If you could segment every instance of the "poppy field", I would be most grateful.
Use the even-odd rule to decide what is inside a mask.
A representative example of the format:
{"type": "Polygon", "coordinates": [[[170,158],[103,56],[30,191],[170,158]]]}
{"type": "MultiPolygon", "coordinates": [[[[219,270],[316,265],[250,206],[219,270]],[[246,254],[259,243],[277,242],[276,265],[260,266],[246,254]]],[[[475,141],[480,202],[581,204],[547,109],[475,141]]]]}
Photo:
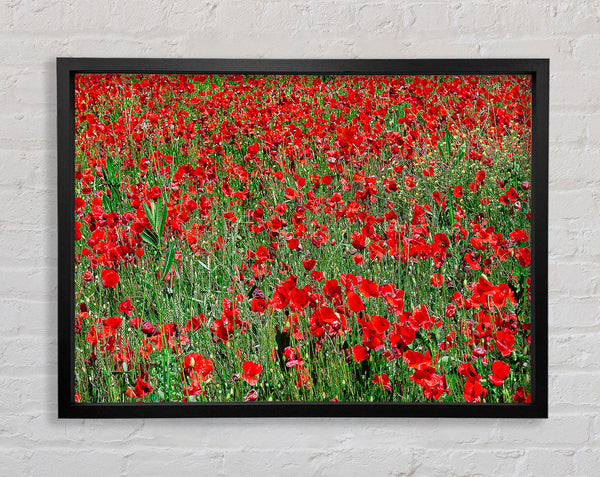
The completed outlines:
{"type": "Polygon", "coordinates": [[[75,255],[74,365],[75,401],[84,403],[282,401],[521,403],[531,400],[531,275],[530,271],[531,171],[531,80],[530,76],[173,75],[76,74],[75,81],[75,255]]]}

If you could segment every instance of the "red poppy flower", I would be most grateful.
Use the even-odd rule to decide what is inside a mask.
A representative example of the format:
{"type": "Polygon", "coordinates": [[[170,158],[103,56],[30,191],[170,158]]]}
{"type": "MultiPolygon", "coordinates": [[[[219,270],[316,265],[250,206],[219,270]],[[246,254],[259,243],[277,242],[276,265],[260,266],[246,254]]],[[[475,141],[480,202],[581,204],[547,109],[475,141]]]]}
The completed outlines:
{"type": "Polygon", "coordinates": [[[119,312],[123,313],[127,316],[131,316],[133,308],[130,299],[129,299],[122,301],[118,306],[118,308],[119,312]]]}
{"type": "Polygon", "coordinates": [[[85,338],[88,343],[93,347],[96,347],[98,343],[98,332],[94,326],[92,325],[90,329],[86,334],[85,338]]]}
{"type": "Polygon", "coordinates": [[[521,266],[526,267],[530,265],[531,261],[531,253],[529,248],[523,247],[521,249],[520,247],[515,255],[521,266]]]}
{"type": "Polygon", "coordinates": [[[359,290],[363,296],[367,298],[372,297],[378,298],[380,295],[379,288],[377,284],[368,279],[363,279],[358,286],[359,290]]]}
{"type": "Polygon", "coordinates": [[[119,277],[118,273],[114,270],[110,269],[106,269],[102,271],[101,276],[103,283],[104,288],[115,287],[115,286],[119,281],[119,277]]]}
{"type": "Polygon", "coordinates": [[[75,221],[75,239],[76,241],[81,239],[82,238],[82,234],[80,230],[82,223],[78,221],[75,221]]]}
{"type": "Polygon", "coordinates": [[[529,240],[529,235],[522,229],[517,229],[510,233],[510,238],[515,242],[525,242],[529,240]]]}
{"type": "Polygon", "coordinates": [[[515,342],[515,338],[512,334],[500,331],[498,331],[497,336],[496,342],[496,346],[498,350],[504,357],[508,357],[511,353],[515,342]]]}
{"type": "Polygon", "coordinates": [[[457,185],[453,190],[453,195],[457,198],[461,198],[463,195],[463,189],[462,185],[457,185]]]}
{"type": "Polygon", "coordinates": [[[481,396],[485,397],[487,395],[487,391],[481,384],[479,380],[467,380],[464,387],[463,395],[464,399],[468,402],[480,402],[480,398],[481,396]]]}
{"type": "Polygon", "coordinates": [[[227,321],[221,318],[216,320],[211,324],[210,330],[214,335],[213,339],[219,342],[223,343],[227,343],[230,337],[233,333],[233,324],[230,324],[228,320],[227,321]]]}
{"type": "Polygon", "coordinates": [[[481,377],[470,362],[466,362],[468,363],[461,364],[458,368],[458,372],[469,380],[479,380],[481,377]]]}
{"type": "Polygon", "coordinates": [[[126,392],[126,396],[133,397],[140,399],[149,395],[153,388],[149,384],[149,383],[144,381],[140,375],[137,379],[136,384],[133,390],[129,388],[126,392]]]}
{"type": "Polygon", "coordinates": [[[86,203],[84,199],[80,197],[75,197],[75,208],[76,212],[81,212],[81,209],[85,206],[85,202],[86,203]]]}
{"type": "Polygon", "coordinates": [[[237,221],[237,217],[233,212],[229,211],[228,211],[223,213],[223,217],[233,223],[237,221]]]}
{"type": "Polygon", "coordinates": [[[379,385],[382,389],[390,391],[392,390],[389,377],[387,374],[382,374],[380,375],[376,375],[373,380],[372,379],[373,384],[379,385]]]}
{"type": "Polygon", "coordinates": [[[415,329],[421,328],[426,329],[431,329],[435,322],[436,318],[430,315],[426,305],[422,304],[415,308],[411,316],[411,323],[415,329]]]}
{"type": "Polygon", "coordinates": [[[306,271],[311,271],[314,267],[316,264],[316,260],[310,259],[302,259],[303,265],[306,271]]]}
{"type": "Polygon", "coordinates": [[[506,194],[506,195],[510,201],[510,202],[514,203],[515,202],[519,199],[519,196],[515,189],[511,186],[510,186],[506,194]]]}
{"type": "Polygon", "coordinates": [[[122,322],[122,318],[117,316],[114,316],[103,319],[102,323],[105,328],[109,328],[112,332],[113,331],[120,327],[122,322]]]}
{"type": "Polygon", "coordinates": [[[456,305],[452,304],[448,304],[447,306],[446,304],[445,313],[446,317],[450,318],[454,316],[456,313],[457,309],[456,305]]]}
{"type": "Polygon", "coordinates": [[[353,311],[357,313],[363,311],[365,308],[364,304],[361,299],[359,295],[352,291],[347,292],[347,299],[348,307],[353,311]]]}
{"type": "Polygon", "coordinates": [[[286,190],[285,197],[290,200],[295,200],[297,196],[297,192],[295,189],[287,188],[286,190]]]}
{"type": "Polygon", "coordinates": [[[480,258],[480,256],[475,256],[474,254],[470,253],[465,253],[464,258],[465,262],[469,265],[472,270],[478,270],[482,267],[481,266],[479,262],[480,258]]]}
{"type": "Polygon", "coordinates": [[[446,209],[447,202],[446,200],[446,196],[442,196],[440,193],[436,191],[437,192],[433,192],[432,196],[435,202],[444,210],[446,209]]]}
{"type": "Polygon", "coordinates": [[[363,361],[369,358],[369,354],[365,348],[360,344],[356,344],[352,349],[353,358],[355,362],[358,362],[363,361]]]}
{"type": "Polygon", "coordinates": [[[398,191],[398,187],[396,182],[393,180],[387,180],[385,183],[385,188],[386,192],[390,193],[392,192],[396,192],[398,191]]]}
{"type": "Polygon", "coordinates": [[[381,316],[377,315],[373,315],[370,320],[368,325],[376,334],[382,335],[390,328],[390,324],[388,320],[381,316]]]}
{"type": "Polygon", "coordinates": [[[527,403],[531,402],[531,395],[522,387],[518,387],[512,397],[514,402],[523,403],[527,403]]]}
{"type": "Polygon", "coordinates": [[[443,283],[443,277],[441,274],[435,273],[437,274],[433,274],[430,281],[431,285],[435,287],[441,287],[441,286],[443,283]]]}
{"type": "Polygon", "coordinates": [[[488,375],[489,380],[496,386],[501,386],[506,378],[507,378],[510,371],[510,366],[502,361],[497,360],[492,365],[492,374],[488,375]]]}
{"type": "Polygon", "coordinates": [[[297,346],[293,348],[288,346],[284,351],[284,356],[287,358],[286,367],[294,367],[299,370],[304,364],[304,359],[301,357],[299,349],[297,346]]]}
{"type": "Polygon", "coordinates": [[[245,361],[242,366],[242,377],[246,382],[252,386],[254,386],[257,384],[258,378],[263,369],[261,364],[249,361],[245,361]]]}
{"type": "Polygon", "coordinates": [[[407,350],[403,355],[403,360],[407,363],[410,368],[421,370],[432,368],[432,360],[430,352],[428,351],[424,354],[417,352],[413,350],[407,350]]]}
{"type": "Polygon", "coordinates": [[[207,317],[202,314],[196,316],[192,316],[190,320],[189,319],[186,325],[186,329],[189,331],[198,331],[201,327],[203,325],[207,323],[207,317]]]}
{"type": "Polygon", "coordinates": [[[260,298],[254,298],[251,303],[251,310],[256,313],[263,313],[267,307],[267,303],[264,299],[260,298]]]}
{"type": "Polygon", "coordinates": [[[326,330],[325,325],[329,325],[328,328],[332,327],[335,324],[338,330],[342,324],[342,322],[331,308],[326,306],[318,307],[311,315],[310,320],[310,327],[311,333],[317,337],[321,337],[325,335],[326,330]]]}
{"type": "Polygon", "coordinates": [[[306,367],[302,367],[298,372],[295,382],[298,389],[306,388],[309,389],[312,387],[312,379],[310,373],[306,367]]]}
{"type": "Polygon", "coordinates": [[[286,203],[281,203],[276,205],[276,211],[279,215],[283,215],[287,210],[287,206],[286,203]]]}
{"type": "Polygon", "coordinates": [[[260,146],[258,142],[256,142],[251,145],[247,147],[247,153],[252,155],[256,155],[259,151],[260,146]]]}
{"type": "Polygon", "coordinates": [[[366,238],[362,233],[358,232],[353,232],[351,235],[351,245],[355,248],[359,250],[364,249],[365,247],[365,242],[366,238]]]}
{"type": "Polygon", "coordinates": [[[133,318],[128,321],[129,325],[133,328],[138,329],[140,328],[142,322],[140,317],[136,317],[134,318],[133,318]]]}
{"type": "Polygon", "coordinates": [[[289,292],[290,300],[295,307],[299,310],[303,308],[308,304],[309,298],[309,294],[305,288],[294,288],[289,292]]]}
{"type": "Polygon", "coordinates": [[[146,321],[144,321],[141,325],[140,329],[146,336],[151,337],[159,334],[159,333],[150,322],[146,321]]]}
{"type": "Polygon", "coordinates": [[[193,352],[184,357],[183,362],[184,372],[193,379],[200,383],[207,380],[212,376],[213,368],[213,364],[211,360],[202,356],[201,354],[193,352]]]}
{"type": "Polygon", "coordinates": [[[329,299],[333,299],[341,295],[342,290],[337,280],[333,279],[329,279],[331,280],[326,280],[323,290],[325,294],[329,299]]]}

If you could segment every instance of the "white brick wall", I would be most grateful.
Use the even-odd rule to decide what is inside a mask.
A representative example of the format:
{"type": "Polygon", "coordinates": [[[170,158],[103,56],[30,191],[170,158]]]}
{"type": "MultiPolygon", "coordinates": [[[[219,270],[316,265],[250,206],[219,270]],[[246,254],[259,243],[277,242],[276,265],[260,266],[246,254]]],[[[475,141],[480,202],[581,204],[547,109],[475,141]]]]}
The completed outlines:
{"type": "Polygon", "coordinates": [[[296,0],[118,1],[1,0],[0,7],[0,274],[0,474],[5,476],[208,475],[453,475],[598,475],[600,463],[600,251],[600,3],[592,0],[472,1],[296,0]],[[57,56],[336,58],[550,57],[551,61],[550,177],[549,226],[550,419],[542,421],[399,419],[345,419],[62,421],[56,420],[56,179],[55,60],[57,56]]]}

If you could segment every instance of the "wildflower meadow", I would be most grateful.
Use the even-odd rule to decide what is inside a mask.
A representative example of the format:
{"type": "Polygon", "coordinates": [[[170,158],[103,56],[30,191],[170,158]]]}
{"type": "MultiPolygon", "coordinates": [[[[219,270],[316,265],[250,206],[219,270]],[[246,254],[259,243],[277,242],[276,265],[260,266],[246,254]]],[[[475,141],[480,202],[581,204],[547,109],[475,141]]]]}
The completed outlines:
{"type": "Polygon", "coordinates": [[[530,76],[178,75],[77,74],[75,82],[75,262],[75,401],[84,403],[282,401],[509,403],[530,401],[531,385],[530,353],[531,85],[530,76]]]}

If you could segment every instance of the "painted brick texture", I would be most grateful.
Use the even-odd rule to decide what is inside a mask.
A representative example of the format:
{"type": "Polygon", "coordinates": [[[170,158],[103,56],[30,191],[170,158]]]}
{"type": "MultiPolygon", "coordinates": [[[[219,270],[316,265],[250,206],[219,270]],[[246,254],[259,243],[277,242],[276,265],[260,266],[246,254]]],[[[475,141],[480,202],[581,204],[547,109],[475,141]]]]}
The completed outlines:
{"type": "Polygon", "coordinates": [[[548,475],[597,475],[600,462],[600,220],[600,3],[592,0],[473,1],[294,0],[122,1],[1,0],[0,9],[0,210],[0,309],[2,313],[0,347],[0,476],[212,475],[387,475],[391,476],[548,475]],[[58,421],[56,417],[56,107],[55,58],[59,56],[313,58],[442,58],[549,57],[551,61],[550,117],[549,261],[549,325],[550,419],[542,421],[399,419],[345,419],[58,421]]]}

